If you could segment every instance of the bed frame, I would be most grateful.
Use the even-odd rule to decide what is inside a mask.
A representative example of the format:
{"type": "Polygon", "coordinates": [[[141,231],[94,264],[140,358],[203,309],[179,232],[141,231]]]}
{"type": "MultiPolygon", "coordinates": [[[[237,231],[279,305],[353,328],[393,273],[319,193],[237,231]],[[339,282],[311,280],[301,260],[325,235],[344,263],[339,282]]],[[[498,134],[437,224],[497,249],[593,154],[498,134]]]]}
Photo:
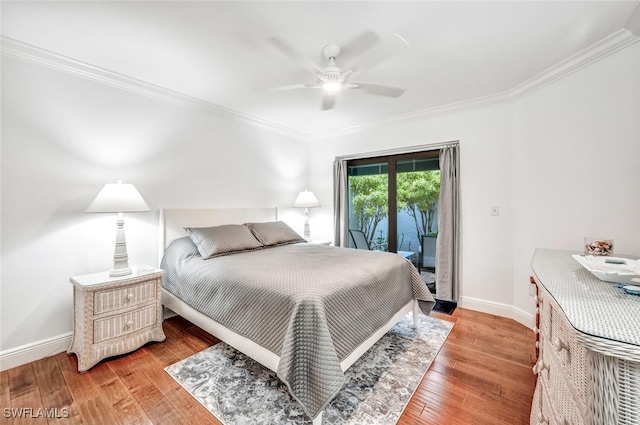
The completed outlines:
{"type": "MultiPolygon", "coordinates": [[[[175,239],[186,236],[185,227],[206,227],[224,224],[240,224],[248,222],[264,222],[277,220],[278,213],[276,208],[254,208],[250,209],[163,209],[160,213],[160,249],[159,254],[161,259],[166,247],[175,239]]],[[[199,312],[163,288],[162,293],[162,302],[165,307],[188,320],[271,370],[276,372],[280,357],[249,339],[229,329],[205,315],[199,312]]],[[[412,300],[404,306],[385,324],[359,346],[341,362],[341,367],[344,372],[410,311],[413,311],[413,325],[417,328],[419,308],[417,300],[412,300]]],[[[313,425],[320,425],[322,421],[322,412],[313,421],[313,425]]]]}

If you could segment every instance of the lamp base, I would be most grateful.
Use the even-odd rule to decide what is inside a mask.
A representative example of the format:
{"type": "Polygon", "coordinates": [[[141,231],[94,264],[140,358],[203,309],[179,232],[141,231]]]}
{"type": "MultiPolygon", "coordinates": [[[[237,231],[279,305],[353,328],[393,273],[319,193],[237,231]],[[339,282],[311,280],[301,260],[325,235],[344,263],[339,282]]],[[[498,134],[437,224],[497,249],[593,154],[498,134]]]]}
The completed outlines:
{"type": "Polygon", "coordinates": [[[109,277],[117,277],[130,275],[133,272],[128,263],[128,258],[124,228],[124,219],[121,212],[120,214],[119,212],[117,222],[117,229],[115,247],[114,255],[113,259],[114,263],[113,269],[109,273],[109,277]]]}
{"type": "Polygon", "coordinates": [[[303,236],[307,241],[311,241],[310,231],[309,218],[309,213],[308,208],[305,208],[304,213],[305,220],[304,223],[304,231],[303,236]]]}
{"type": "Polygon", "coordinates": [[[132,269],[128,267],[127,268],[121,269],[114,269],[109,272],[109,276],[112,277],[117,277],[126,276],[132,274],[132,269]]]}

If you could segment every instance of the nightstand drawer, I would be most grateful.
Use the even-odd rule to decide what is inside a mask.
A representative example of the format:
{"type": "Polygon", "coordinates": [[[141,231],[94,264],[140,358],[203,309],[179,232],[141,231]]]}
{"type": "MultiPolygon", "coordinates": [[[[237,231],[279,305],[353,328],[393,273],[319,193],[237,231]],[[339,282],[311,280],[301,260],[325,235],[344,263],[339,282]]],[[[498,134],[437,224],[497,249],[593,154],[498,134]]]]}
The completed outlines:
{"type": "Polygon", "coordinates": [[[94,314],[100,314],[123,309],[138,305],[147,302],[155,300],[157,296],[156,291],[157,286],[155,281],[149,281],[143,283],[110,290],[97,291],[94,295],[94,314]]]}
{"type": "Polygon", "coordinates": [[[123,314],[95,320],[94,323],[94,343],[97,343],[132,333],[146,327],[154,325],[157,321],[157,306],[153,304],[140,309],[123,314]]]}

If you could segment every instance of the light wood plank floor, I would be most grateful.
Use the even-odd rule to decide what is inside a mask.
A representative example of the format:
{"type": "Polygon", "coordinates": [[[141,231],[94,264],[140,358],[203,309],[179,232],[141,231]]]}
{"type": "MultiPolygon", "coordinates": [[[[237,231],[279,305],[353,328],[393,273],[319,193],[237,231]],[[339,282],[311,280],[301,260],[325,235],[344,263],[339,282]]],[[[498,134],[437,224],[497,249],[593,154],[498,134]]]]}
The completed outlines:
{"type": "MultiPolygon", "coordinates": [[[[86,373],[78,374],[76,356],[63,353],[0,373],[0,423],[5,424],[170,424],[220,424],[215,418],[163,371],[164,367],[215,344],[218,340],[180,317],[175,317],[163,322],[167,340],[161,343],[150,343],[133,353],[103,361],[86,373]],[[39,408],[58,408],[56,416],[69,416],[49,419],[32,417],[12,419],[6,417],[7,408],[31,408],[35,417],[39,408]]],[[[435,317],[456,322],[452,332],[418,388],[399,423],[404,424],[479,424],[504,425],[527,424],[535,381],[531,369],[535,360],[533,332],[512,320],[458,308],[452,316],[433,313],[435,317]]]]}

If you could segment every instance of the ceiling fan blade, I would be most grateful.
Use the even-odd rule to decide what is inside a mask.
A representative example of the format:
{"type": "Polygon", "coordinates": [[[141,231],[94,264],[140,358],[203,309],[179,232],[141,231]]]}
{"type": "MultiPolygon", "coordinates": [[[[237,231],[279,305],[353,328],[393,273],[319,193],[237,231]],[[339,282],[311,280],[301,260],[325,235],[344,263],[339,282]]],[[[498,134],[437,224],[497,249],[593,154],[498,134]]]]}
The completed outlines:
{"type": "Polygon", "coordinates": [[[341,60],[348,62],[356,58],[380,43],[381,39],[371,30],[365,30],[347,43],[341,46],[341,60]]]}
{"type": "Polygon", "coordinates": [[[335,105],[336,97],[334,94],[330,94],[324,93],[322,103],[322,110],[328,110],[332,109],[335,105]]]}
{"type": "Polygon", "coordinates": [[[276,37],[268,37],[266,41],[281,52],[286,56],[293,60],[296,64],[300,65],[302,68],[314,73],[317,71],[320,71],[320,68],[310,60],[303,55],[287,43],[276,37]]]}
{"type": "Polygon", "coordinates": [[[346,67],[357,71],[370,69],[397,55],[401,54],[409,48],[408,42],[398,34],[393,34],[392,36],[381,41],[376,48],[370,50],[360,55],[355,62],[346,67]]]}
{"type": "Polygon", "coordinates": [[[321,86],[317,84],[313,83],[308,83],[304,84],[297,84],[280,86],[270,87],[259,89],[259,91],[265,91],[269,92],[278,91],[282,91],[299,89],[310,88],[321,88],[321,86]]]}
{"type": "Polygon", "coordinates": [[[353,82],[350,88],[360,90],[369,94],[388,97],[398,97],[402,95],[405,91],[405,89],[390,86],[374,84],[371,83],[353,82]]]}

